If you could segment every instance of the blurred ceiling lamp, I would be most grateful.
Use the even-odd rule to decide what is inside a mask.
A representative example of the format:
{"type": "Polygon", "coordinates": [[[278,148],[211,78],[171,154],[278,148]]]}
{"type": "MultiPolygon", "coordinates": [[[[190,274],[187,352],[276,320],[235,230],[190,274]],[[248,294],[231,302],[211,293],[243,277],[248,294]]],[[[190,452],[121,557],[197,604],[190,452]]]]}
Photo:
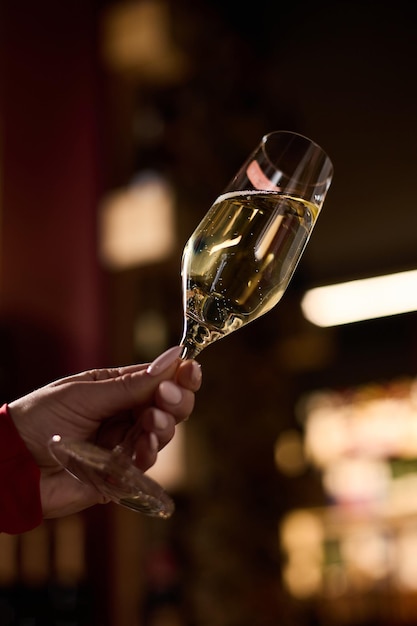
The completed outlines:
{"type": "Polygon", "coordinates": [[[123,73],[155,81],[171,81],[182,77],[185,69],[185,57],[175,44],[172,37],[168,2],[161,0],[131,0],[113,4],[104,14],[102,24],[102,51],[104,59],[108,67],[123,73]]]}
{"type": "Polygon", "coordinates": [[[400,314],[417,310],[417,269],[393,274],[375,277],[315,288],[307,291],[302,300],[301,305],[304,316],[310,321],[318,326],[327,327],[400,314]]]}
{"type": "Polygon", "coordinates": [[[175,242],[174,207],[174,195],[171,187],[163,178],[154,173],[148,174],[144,173],[130,186],[110,194],[103,202],[99,217],[99,235],[100,255],[104,264],[112,269],[126,269],[163,260],[173,251],[175,242]]]}

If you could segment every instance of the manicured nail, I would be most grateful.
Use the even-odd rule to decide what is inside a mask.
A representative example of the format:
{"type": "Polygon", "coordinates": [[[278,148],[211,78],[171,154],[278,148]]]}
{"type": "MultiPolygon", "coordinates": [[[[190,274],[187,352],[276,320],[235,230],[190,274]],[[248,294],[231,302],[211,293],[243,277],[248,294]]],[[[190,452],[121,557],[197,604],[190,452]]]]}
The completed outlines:
{"type": "Polygon", "coordinates": [[[174,405],[179,404],[182,398],[182,393],[178,386],[171,381],[162,381],[159,386],[159,392],[163,400],[169,404],[174,405]]]}
{"type": "Polygon", "coordinates": [[[164,430],[168,425],[169,421],[167,416],[166,413],[160,410],[156,409],[154,409],[154,428],[158,430],[164,430]]]}
{"type": "Polygon", "coordinates": [[[176,359],[180,356],[182,349],[180,346],[176,346],[169,349],[160,355],[149,365],[147,369],[147,373],[151,376],[156,376],[165,371],[168,367],[174,363],[176,359]]]}
{"type": "Polygon", "coordinates": [[[149,432],[149,446],[152,452],[154,453],[158,451],[158,448],[159,444],[158,439],[155,433],[151,432],[150,434],[149,432]]]}

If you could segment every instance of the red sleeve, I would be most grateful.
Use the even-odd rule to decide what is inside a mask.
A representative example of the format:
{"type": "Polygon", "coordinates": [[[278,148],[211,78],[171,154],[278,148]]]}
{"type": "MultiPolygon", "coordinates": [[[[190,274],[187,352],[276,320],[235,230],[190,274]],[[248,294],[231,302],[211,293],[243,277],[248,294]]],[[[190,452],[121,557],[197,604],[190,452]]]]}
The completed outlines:
{"type": "Polygon", "coordinates": [[[42,513],[40,495],[40,470],[19,434],[9,414],[7,405],[3,405],[0,409],[0,532],[15,534],[22,533],[32,529],[42,523],[42,513]]]}

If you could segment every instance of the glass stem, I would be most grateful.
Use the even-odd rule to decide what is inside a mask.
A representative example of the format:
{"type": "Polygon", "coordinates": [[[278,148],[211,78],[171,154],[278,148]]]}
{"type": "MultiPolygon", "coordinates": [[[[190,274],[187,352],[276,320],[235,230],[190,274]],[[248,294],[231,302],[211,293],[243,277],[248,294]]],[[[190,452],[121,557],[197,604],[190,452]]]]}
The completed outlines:
{"type": "MultiPolygon", "coordinates": [[[[111,458],[111,462],[123,462],[127,463],[130,459],[134,461],[135,457],[135,449],[137,440],[142,431],[140,423],[135,423],[126,433],[122,441],[112,449],[111,458]]],[[[190,337],[185,334],[180,344],[182,351],[179,357],[184,360],[193,359],[197,357],[202,350],[204,346],[195,344],[190,337]]]]}
{"type": "Polygon", "coordinates": [[[201,352],[201,351],[218,338],[210,331],[208,327],[187,314],[185,317],[183,333],[180,344],[183,350],[180,356],[183,360],[190,359],[195,359],[201,352]]]}
{"type": "Polygon", "coordinates": [[[202,347],[186,341],[180,343],[181,348],[182,346],[182,351],[179,357],[184,360],[195,359],[199,355],[202,350],[202,347]]]}

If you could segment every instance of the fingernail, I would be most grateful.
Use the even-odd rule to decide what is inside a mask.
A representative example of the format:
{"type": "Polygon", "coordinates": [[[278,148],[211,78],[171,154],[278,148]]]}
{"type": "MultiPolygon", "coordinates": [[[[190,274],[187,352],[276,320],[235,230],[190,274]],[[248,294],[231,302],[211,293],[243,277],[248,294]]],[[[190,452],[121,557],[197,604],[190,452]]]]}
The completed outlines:
{"type": "Polygon", "coordinates": [[[164,430],[168,425],[168,418],[166,414],[162,411],[157,409],[155,409],[154,414],[154,428],[158,430],[164,430]]]}
{"type": "Polygon", "coordinates": [[[160,355],[149,365],[147,369],[147,373],[152,376],[156,376],[167,369],[180,355],[182,349],[180,346],[176,346],[169,349],[160,355]]]}
{"type": "Polygon", "coordinates": [[[152,452],[154,453],[158,451],[158,446],[159,444],[158,439],[155,433],[151,432],[149,435],[149,446],[152,452]]]}
{"type": "Polygon", "coordinates": [[[159,386],[159,391],[162,399],[166,402],[170,404],[175,405],[179,404],[182,398],[182,393],[178,386],[171,381],[162,381],[159,386]]]}

